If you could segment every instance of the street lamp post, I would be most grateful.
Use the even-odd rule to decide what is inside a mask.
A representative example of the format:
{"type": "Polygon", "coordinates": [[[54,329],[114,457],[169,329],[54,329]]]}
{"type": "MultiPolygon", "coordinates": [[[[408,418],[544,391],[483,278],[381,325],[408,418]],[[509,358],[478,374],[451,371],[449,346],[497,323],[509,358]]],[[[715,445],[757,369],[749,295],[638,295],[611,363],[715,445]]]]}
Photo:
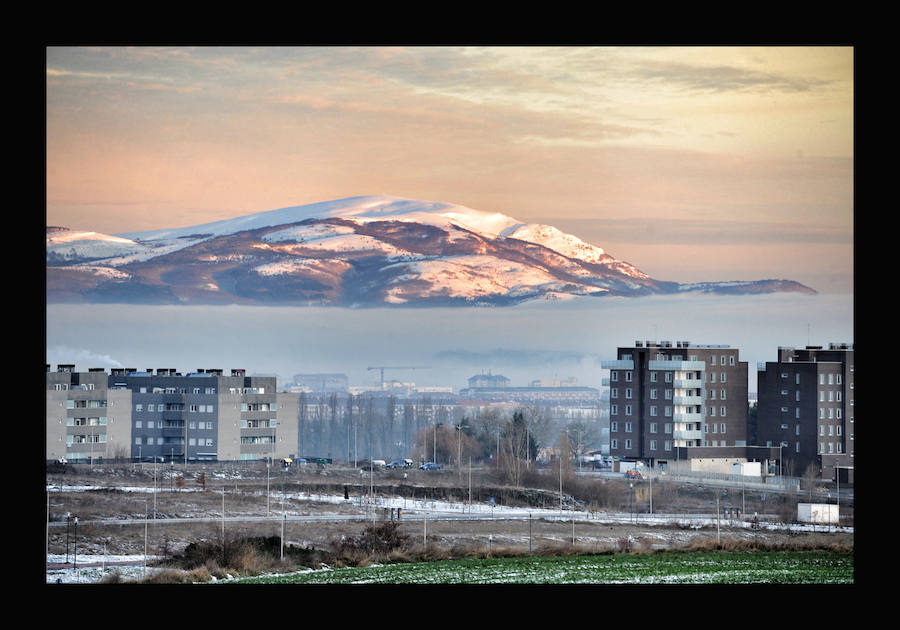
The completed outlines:
{"type": "Polygon", "coordinates": [[[634,486],[633,482],[630,482],[629,485],[630,490],[629,495],[629,503],[630,519],[633,523],[634,519],[634,486]]]}
{"type": "Polygon", "coordinates": [[[463,428],[468,428],[468,425],[459,424],[456,428],[458,433],[458,450],[457,465],[458,477],[461,478],[461,433],[463,428]]]}
{"type": "Polygon", "coordinates": [[[66,556],[65,563],[68,564],[69,540],[69,526],[72,516],[70,512],[66,512],[65,516],[66,522],[66,556]]]}

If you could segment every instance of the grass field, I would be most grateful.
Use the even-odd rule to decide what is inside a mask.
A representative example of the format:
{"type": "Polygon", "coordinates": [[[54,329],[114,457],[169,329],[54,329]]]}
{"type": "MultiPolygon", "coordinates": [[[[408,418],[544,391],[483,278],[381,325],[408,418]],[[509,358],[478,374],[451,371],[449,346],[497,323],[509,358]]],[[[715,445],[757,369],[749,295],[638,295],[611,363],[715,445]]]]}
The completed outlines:
{"type": "Polygon", "coordinates": [[[275,576],[265,576],[236,580],[241,583],[270,584],[586,584],[852,584],[854,575],[853,554],[822,551],[798,552],[757,552],[668,552],[652,554],[616,554],[562,557],[529,557],[445,560],[429,562],[318,570],[275,576]]]}

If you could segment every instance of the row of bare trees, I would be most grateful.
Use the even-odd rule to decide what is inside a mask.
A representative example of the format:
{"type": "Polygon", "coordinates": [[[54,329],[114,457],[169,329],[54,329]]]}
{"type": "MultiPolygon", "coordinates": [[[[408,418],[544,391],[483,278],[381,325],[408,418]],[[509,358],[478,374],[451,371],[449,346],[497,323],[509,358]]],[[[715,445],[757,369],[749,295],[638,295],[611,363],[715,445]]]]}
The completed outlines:
{"type": "Polygon", "coordinates": [[[499,406],[489,406],[473,411],[426,396],[416,399],[402,399],[335,393],[320,395],[300,393],[299,448],[301,456],[324,457],[355,463],[361,460],[410,458],[419,461],[434,461],[442,465],[491,462],[501,469],[512,482],[519,480],[525,467],[537,459],[539,448],[558,447],[565,459],[571,459],[599,438],[598,422],[589,419],[565,424],[553,418],[547,407],[531,406],[511,409],[499,406]]]}

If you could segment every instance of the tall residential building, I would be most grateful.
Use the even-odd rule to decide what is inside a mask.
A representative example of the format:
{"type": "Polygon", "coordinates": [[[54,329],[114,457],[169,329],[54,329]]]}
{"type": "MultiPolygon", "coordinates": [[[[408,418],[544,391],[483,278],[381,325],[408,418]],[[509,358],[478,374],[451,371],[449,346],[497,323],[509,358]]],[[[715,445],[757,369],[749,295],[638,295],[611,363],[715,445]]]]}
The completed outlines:
{"type": "Polygon", "coordinates": [[[92,369],[87,372],[77,373],[74,365],[59,365],[56,372],[51,372],[48,364],[46,378],[46,456],[48,460],[90,461],[112,458],[127,458],[131,456],[131,404],[132,392],[124,389],[110,389],[108,376],[104,369],[92,369]]]}
{"type": "Polygon", "coordinates": [[[634,347],[619,347],[616,360],[602,361],[602,367],[610,370],[609,388],[610,455],[622,459],[635,459],[661,465],[676,459],[679,447],[724,447],[747,446],[747,418],[748,372],[747,363],[739,360],[739,350],[725,345],[696,345],[686,341],[636,342],[634,347]]]}
{"type": "Polygon", "coordinates": [[[250,460],[289,457],[297,452],[298,434],[298,397],[294,394],[276,393],[276,377],[246,376],[243,370],[232,370],[230,377],[217,369],[182,374],[173,369],[146,370],[124,369],[75,371],[74,365],[60,365],[55,373],[47,366],[47,458],[86,461],[101,458],[160,458],[179,461],[250,460]]]}
{"type": "Polygon", "coordinates": [[[818,476],[833,478],[836,467],[853,467],[854,412],[854,349],[851,343],[830,343],[827,349],[820,346],[807,346],[802,349],[779,347],[777,361],[757,365],[758,396],[757,443],[782,448],[786,475],[803,476],[812,465],[818,476]]]}

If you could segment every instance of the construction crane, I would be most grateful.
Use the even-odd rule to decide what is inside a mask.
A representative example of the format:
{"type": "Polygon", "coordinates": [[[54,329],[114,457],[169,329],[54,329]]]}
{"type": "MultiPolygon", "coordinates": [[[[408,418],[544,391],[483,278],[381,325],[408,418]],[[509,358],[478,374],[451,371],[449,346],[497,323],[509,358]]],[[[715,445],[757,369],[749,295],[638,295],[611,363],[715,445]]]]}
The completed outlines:
{"type": "Polygon", "coordinates": [[[368,367],[367,370],[380,370],[381,385],[381,389],[384,390],[384,372],[386,369],[393,370],[403,370],[426,369],[430,369],[431,366],[376,366],[372,367],[368,367]]]}

